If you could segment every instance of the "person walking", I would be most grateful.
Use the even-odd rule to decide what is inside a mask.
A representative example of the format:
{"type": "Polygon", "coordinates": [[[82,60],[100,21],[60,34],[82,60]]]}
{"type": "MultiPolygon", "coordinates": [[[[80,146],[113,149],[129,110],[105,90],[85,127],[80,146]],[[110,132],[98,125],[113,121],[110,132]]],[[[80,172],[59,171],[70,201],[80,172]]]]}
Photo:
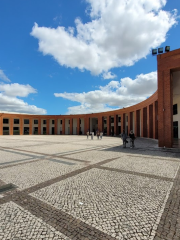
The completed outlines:
{"type": "Polygon", "coordinates": [[[89,136],[89,129],[87,132],[87,140],[89,136]]]}
{"type": "Polygon", "coordinates": [[[98,129],[97,132],[97,139],[99,140],[100,133],[98,129]]]}
{"type": "Polygon", "coordinates": [[[135,136],[133,132],[133,130],[131,130],[129,134],[130,140],[130,148],[134,148],[134,144],[135,136]]]}
{"type": "Polygon", "coordinates": [[[127,137],[127,133],[126,135],[124,128],[123,131],[121,135],[121,137],[123,141],[123,148],[126,148],[127,137]]]}

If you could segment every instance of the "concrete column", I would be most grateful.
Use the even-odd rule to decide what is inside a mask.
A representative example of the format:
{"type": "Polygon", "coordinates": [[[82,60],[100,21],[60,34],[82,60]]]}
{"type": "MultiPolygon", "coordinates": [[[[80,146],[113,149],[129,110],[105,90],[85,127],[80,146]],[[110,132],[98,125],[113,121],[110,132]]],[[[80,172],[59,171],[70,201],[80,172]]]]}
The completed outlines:
{"type": "Polygon", "coordinates": [[[20,135],[23,135],[24,133],[23,124],[24,126],[24,120],[21,116],[20,121],[20,135]]]}
{"type": "Polygon", "coordinates": [[[38,119],[38,135],[41,135],[41,119],[38,119]]]}
{"type": "Polygon", "coordinates": [[[87,131],[90,130],[90,119],[91,118],[87,117],[85,118],[84,119],[84,132],[86,136],[87,131]]]}
{"type": "Polygon", "coordinates": [[[130,112],[130,127],[129,131],[132,130],[133,130],[133,112],[130,112]]]}
{"type": "Polygon", "coordinates": [[[141,124],[140,128],[141,126],[141,135],[139,136],[144,137],[144,124],[143,111],[143,107],[140,112],[141,124]]]}
{"type": "Polygon", "coordinates": [[[153,105],[151,105],[153,104],[149,105],[149,111],[148,126],[149,138],[153,138],[153,105]]]}
{"type": "Polygon", "coordinates": [[[9,120],[9,135],[13,135],[13,127],[14,119],[11,117],[9,120]]]}
{"type": "Polygon", "coordinates": [[[147,137],[147,107],[146,107],[144,108],[143,109],[143,137],[147,137]]]}
{"type": "Polygon", "coordinates": [[[127,135],[129,135],[131,128],[131,113],[129,113],[131,112],[127,113],[128,119],[128,130],[127,135]]]}
{"type": "Polygon", "coordinates": [[[137,110],[136,113],[136,120],[137,128],[137,132],[136,136],[139,137],[140,137],[141,133],[140,135],[141,127],[141,121],[140,114],[140,110],[137,110]]]}
{"type": "Polygon", "coordinates": [[[80,118],[77,118],[77,135],[79,135],[80,131],[80,118]]]}
{"type": "Polygon", "coordinates": [[[102,132],[104,132],[104,117],[102,117],[102,132]]]}
{"type": "Polygon", "coordinates": [[[107,116],[107,136],[110,136],[111,134],[111,116],[107,116]]]}
{"type": "Polygon", "coordinates": [[[155,139],[158,139],[158,101],[156,101],[155,104],[155,139]]]}
{"type": "Polygon", "coordinates": [[[137,135],[137,110],[135,110],[134,113],[134,133],[136,137],[137,135]]]}
{"type": "Polygon", "coordinates": [[[173,80],[170,73],[170,69],[163,70],[159,70],[160,66],[158,66],[158,133],[159,147],[166,147],[171,148],[173,144],[173,91],[172,93],[173,85],[173,80]]]}
{"type": "Polygon", "coordinates": [[[122,127],[122,133],[124,129],[125,130],[126,123],[125,125],[126,121],[125,123],[125,113],[122,113],[122,117],[121,121],[122,127]]]}
{"type": "Polygon", "coordinates": [[[101,115],[99,118],[98,116],[98,129],[101,133],[102,131],[102,129],[103,119],[101,115]]]}
{"type": "Polygon", "coordinates": [[[54,120],[54,134],[57,135],[58,133],[58,119],[56,117],[54,120]]]}
{"type": "Polygon", "coordinates": [[[0,135],[3,135],[3,118],[1,113],[0,118],[0,135]]]}
{"type": "Polygon", "coordinates": [[[65,119],[66,118],[62,119],[62,135],[65,135],[65,119]]]}
{"type": "Polygon", "coordinates": [[[118,135],[117,130],[118,132],[118,115],[115,114],[114,117],[114,135],[117,136],[118,135]]]}
{"type": "Polygon", "coordinates": [[[73,120],[74,119],[70,118],[70,135],[73,135],[73,120]]]}
{"type": "Polygon", "coordinates": [[[32,123],[33,119],[30,118],[29,121],[29,135],[32,135],[33,130],[32,129],[32,123]]]}
{"type": "Polygon", "coordinates": [[[149,125],[150,127],[149,120],[150,120],[149,117],[150,113],[149,115],[149,104],[147,107],[147,138],[151,137],[150,136],[150,130],[149,125]]]}
{"type": "Polygon", "coordinates": [[[49,124],[50,120],[48,119],[46,119],[46,135],[49,135],[49,131],[50,123],[49,124]]]}

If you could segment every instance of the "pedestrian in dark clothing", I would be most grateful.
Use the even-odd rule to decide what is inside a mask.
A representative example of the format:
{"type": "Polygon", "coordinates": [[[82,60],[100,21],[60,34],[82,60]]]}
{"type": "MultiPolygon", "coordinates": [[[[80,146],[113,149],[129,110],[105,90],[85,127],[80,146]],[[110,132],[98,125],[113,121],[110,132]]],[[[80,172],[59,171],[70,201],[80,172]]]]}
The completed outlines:
{"type": "Polygon", "coordinates": [[[125,130],[123,130],[123,134],[122,132],[121,137],[123,141],[123,148],[126,148],[127,137],[127,133],[126,135],[125,130]]]}
{"type": "Polygon", "coordinates": [[[134,148],[134,144],[135,136],[133,132],[133,130],[131,130],[129,135],[130,139],[130,148],[134,148]]]}

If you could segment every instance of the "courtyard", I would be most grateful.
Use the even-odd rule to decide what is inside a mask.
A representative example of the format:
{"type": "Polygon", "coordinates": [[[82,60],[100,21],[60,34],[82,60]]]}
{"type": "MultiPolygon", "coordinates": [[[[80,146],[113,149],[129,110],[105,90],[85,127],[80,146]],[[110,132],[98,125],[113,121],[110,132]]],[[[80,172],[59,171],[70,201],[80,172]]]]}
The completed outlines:
{"type": "Polygon", "coordinates": [[[37,135],[9,136],[0,136],[0,239],[4,240],[8,239],[17,240],[27,239],[66,240],[111,240],[115,239],[126,240],[141,240],[180,239],[180,152],[176,149],[168,149],[158,148],[158,140],[142,138],[137,138],[135,142],[135,148],[131,149],[128,142],[127,148],[122,148],[122,140],[117,137],[104,137],[100,141],[95,136],[93,140],[84,136],[37,135]]]}

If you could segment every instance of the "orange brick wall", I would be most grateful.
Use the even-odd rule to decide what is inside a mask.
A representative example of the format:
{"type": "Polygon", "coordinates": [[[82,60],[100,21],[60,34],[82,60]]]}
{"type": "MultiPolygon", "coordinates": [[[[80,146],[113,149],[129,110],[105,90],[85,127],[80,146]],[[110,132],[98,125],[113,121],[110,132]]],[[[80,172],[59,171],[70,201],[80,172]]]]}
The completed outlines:
{"type": "Polygon", "coordinates": [[[158,134],[159,146],[162,147],[169,147],[171,148],[173,144],[173,91],[173,83],[172,79],[171,74],[174,71],[180,71],[180,49],[160,55],[157,56],[158,64],[158,134]]]}

